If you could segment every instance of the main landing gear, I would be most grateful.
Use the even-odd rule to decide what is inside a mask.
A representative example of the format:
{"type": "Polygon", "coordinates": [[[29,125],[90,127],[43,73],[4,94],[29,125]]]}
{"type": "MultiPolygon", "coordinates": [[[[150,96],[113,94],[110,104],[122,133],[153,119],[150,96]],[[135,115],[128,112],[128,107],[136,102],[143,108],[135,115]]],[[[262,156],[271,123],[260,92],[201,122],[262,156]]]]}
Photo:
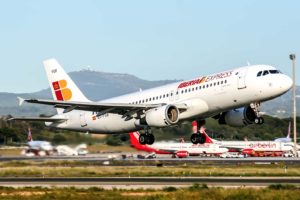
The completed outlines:
{"type": "Polygon", "coordinates": [[[139,143],[143,145],[148,144],[148,145],[152,145],[154,143],[155,139],[154,135],[149,131],[151,130],[147,128],[145,131],[145,133],[141,134],[140,133],[139,139],[139,143]]]}
{"type": "Polygon", "coordinates": [[[202,130],[201,132],[201,127],[205,124],[205,120],[197,120],[192,122],[193,130],[194,133],[191,136],[191,142],[194,144],[204,144],[206,140],[206,136],[203,132],[202,130]]]}

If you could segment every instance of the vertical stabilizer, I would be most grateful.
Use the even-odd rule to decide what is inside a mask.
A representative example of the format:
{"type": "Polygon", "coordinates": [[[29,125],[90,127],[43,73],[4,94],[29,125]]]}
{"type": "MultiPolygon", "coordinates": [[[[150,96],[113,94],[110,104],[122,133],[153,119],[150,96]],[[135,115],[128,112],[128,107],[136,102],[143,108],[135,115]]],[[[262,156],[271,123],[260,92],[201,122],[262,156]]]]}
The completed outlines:
{"type": "Polygon", "coordinates": [[[27,142],[29,142],[33,141],[32,136],[31,130],[32,129],[28,128],[27,138],[27,142]]]}
{"type": "Polygon", "coordinates": [[[45,68],[49,83],[52,93],[54,100],[65,101],[76,101],[87,102],[89,101],[80,90],[69,76],[57,61],[56,59],[48,59],[43,62],[45,68]]]}

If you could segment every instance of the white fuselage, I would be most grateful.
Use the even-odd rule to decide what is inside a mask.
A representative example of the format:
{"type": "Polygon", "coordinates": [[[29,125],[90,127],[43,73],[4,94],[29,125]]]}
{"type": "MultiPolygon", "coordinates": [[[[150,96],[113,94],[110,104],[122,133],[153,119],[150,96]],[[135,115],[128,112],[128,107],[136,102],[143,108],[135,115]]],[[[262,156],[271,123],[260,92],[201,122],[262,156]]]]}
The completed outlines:
{"type": "Polygon", "coordinates": [[[158,142],[151,145],[146,145],[150,148],[151,148],[162,151],[171,152],[171,153],[174,152],[175,153],[181,151],[185,151],[189,153],[190,154],[197,154],[195,155],[202,154],[220,154],[228,152],[228,149],[224,147],[220,147],[219,145],[215,144],[208,143],[202,144],[195,144],[183,142],[183,143],[162,142],[158,142]]]}
{"type": "Polygon", "coordinates": [[[294,146],[295,145],[291,142],[285,142],[265,141],[218,141],[214,140],[214,144],[221,145],[219,146],[225,147],[229,149],[243,150],[244,149],[251,149],[257,152],[288,152],[293,150],[294,146]]]}
{"type": "MultiPolygon", "coordinates": [[[[100,101],[103,103],[114,103],[147,104],[162,104],[185,105],[187,109],[179,114],[179,122],[196,119],[202,119],[213,116],[220,113],[231,109],[238,108],[248,105],[253,102],[260,102],[272,99],[286,92],[291,87],[292,83],[290,78],[282,73],[270,74],[263,76],[257,76],[259,71],[270,70],[275,70],[274,67],[266,65],[256,65],[254,66],[249,66],[201,77],[191,80],[174,83],[159,87],[154,88],[100,101]]],[[[75,110],[54,116],[69,119],[61,123],[46,123],[46,125],[59,128],[86,132],[101,133],[116,133],[136,131],[142,128],[137,122],[137,118],[133,117],[129,119],[120,114],[112,113],[107,112],[98,116],[97,112],[75,110]]]]}
{"type": "Polygon", "coordinates": [[[26,144],[28,144],[29,149],[40,151],[52,151],[53,149],[53,147],[50,142],[44,141],[30,141],[26,144]]]}

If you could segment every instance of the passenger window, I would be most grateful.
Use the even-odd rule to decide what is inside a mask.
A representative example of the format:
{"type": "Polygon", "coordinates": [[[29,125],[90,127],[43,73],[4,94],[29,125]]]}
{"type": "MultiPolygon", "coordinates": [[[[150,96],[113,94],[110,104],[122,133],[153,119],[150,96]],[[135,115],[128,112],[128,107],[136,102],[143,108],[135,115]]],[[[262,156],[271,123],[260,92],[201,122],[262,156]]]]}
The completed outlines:
{"type": "Polygon", "coordinates": [[[185,93],[187,93],[187,89],[185,89],[185,93]]]}
{"type": "Polygon", "coordinates": [[[259,71],[257,74],[257,77],[261,76],[262,72],[263,71],[259,71]]]}
{"type": "Polygon", "coordinates": [[[168,94],[165,96],[168,97],[170,95],[168,94]]]}
{"type": "Polygon", "coordinates": [[[212,82],[210,85],[211,88],[212,84],[212,82]]]}
{"type": "Polygon", "coordinates": [[[223,84],[223,81],[221,81],[221,84],[223,84]]]}
{"type": "Polygon", "coordinates": [[[188,91],[190,92],[191,90],[189,87],[188,91]]]}
{"type": "Polygon", "coordinates": [[[214,86],[216,86],[216,82],[214,82],[214,86]]]}
{"type": "Polygon", "coordinates": [[[164,93],[163,98],[165,98],[165,94],[164,93]]]}
{"type": "Polygon", "coordinates": [[[192,91],[194,91],[194,88],[192,88],[192,91]]]}

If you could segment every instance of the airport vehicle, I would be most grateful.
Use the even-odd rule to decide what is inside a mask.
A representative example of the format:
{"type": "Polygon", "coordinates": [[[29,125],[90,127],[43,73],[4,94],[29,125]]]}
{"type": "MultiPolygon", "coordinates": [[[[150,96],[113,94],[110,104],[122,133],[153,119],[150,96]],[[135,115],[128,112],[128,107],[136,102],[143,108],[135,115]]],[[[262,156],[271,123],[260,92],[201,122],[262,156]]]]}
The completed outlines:
{"type": "Polygon", "coordinates": [[[32,139],[32,135],[31,130],[32,129],[28,128],[27,146],[23,153],[24,154],[28,156],[42,156],[49,155],[53,154],[54,148],[51,144],[50,142],[46,141],[36,141],[32,139]]]}
{"type": "MultiPolygon", "coordinates": [[[[229,149],[229,152],[240,152],[246,155],[251,156],[259,157],[264,156],[281,156],[285,153],[294,151],[294,143],[290,142],[265,141],[220,141],[210,138],[207,134],[203,128],[201,132],[206,135],[206,137],[210,139],[206,140],[210,143],[216,144],[229,149]]],[[[299,149],[300,147],[299,145],[297,145],[297,149],[299,149]]],[[[195,126],[195,123],[193,123],[193,126],[195,126]]]]}
{"type": "MultiPolygon", "coordinates": [[[[51,127],[76,131],[111,134],[130,132],[141,130],[146,131],[138,137],[141,144],[153,144],[155,140],[154,136],[151,132],[151,127],[165,127],[177,125],[183,122],[197,120],[200,127],[206,118],[211,117],[218,120],[220,124],[227,124],[231,126],[245,126],[251,124],[262,124],[264,121],[259,112],[261,102],[267,101],[283,94],[291,88],[292,84],[291,78],[277,70],[273,67],[268,65],[257,65],[242,67],[206,76],[201,76],[191,80],[178,82],[158,87],[124,95],[97,102],[92,102],[87,99],[55,59],[51,59],[44,61],[45,68],[54,100],[32,99],[25,99],[19,98],[20,106],[24,102],[37,104],[52,105],[57,109],[57,114],[51,117],[31,117],[27,118],[21,117],[12,118],[12,120],[31,120],[44,121],[46,125],[51,127]]],[[[198,132],[191,135],[191,142],[195,144],[204,143],[206,139],[204,134],[198,132]]]]}
{"type": "Polygon", "coordinates": [[[190,156],[209,155],[213,155],[217,156],[224,153],[228,152],[227,148],[220,147],[219,145],[210,143],[201,144],[197,144],[182,142],[157,142],[151,145],[146,145],[148,144],[143,145],[139,143],[139,132],[136,131],[136,132],[129,133],[131,146],[139,150],[145,151],[148,152],[153,152],[157,154],[172,154],[177,157],[182,158],[190,156]]]}

